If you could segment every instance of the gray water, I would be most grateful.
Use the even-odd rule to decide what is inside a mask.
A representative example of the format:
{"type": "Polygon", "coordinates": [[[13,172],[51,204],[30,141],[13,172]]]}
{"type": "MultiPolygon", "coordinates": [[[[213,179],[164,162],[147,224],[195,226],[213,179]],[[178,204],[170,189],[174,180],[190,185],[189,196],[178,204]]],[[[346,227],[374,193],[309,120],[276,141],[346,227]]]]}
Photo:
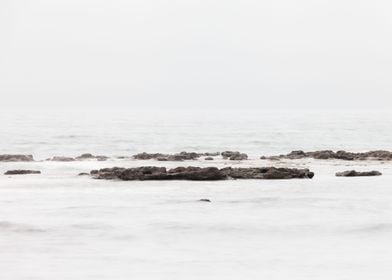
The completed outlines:
{"type": "Polygon", "coordinates": [[[257,159],[262,155],[280,154],[293,150],[344,149],[352,151],[362,151],[374,149],[392,149],[392,117],[379,114],[259,114],[169,115],[153,114],[142,116],[129,113],[78,113],[72,114],[49,113],[13,115],[1,113],[0,153],[32,153],[38,161],[55,155],[75,156],[87,152],[111,156],[128,155],[144,151],[159,152],[239,150],[250,154],[250,161],[228,162],[220,159],[211,163],[203,160],[178,163],[110,159],[106,161],[64,162],[0,163],[0,174],[10,169],[24,168],[42,170],[42,175],[12,176],[0,175],[0,279],[247,279],[390,279],[392,275],[390,264],[392,245],[390,238],[392,231],[392,163],[375,161],[348,162],[332,160],[322,161],[308,159],[276,162],[257,159]],[[280,180],[276,181],[238,180],[215,182],[133,182],[99,181],[76,175],[100,167],[123,166],[130,167],[142,165],[162,165],[172,167],[180,165],[217,166],[267,166],[308,167],[317,174],[313,180],[280,180]],[[335,172],[348,169],[367,170],[380,170],[384,176],[364,178],[339,178],[334,176],[335,172]],[[209,198],[211,203],[198,202],[202,198],[209,198]]]}

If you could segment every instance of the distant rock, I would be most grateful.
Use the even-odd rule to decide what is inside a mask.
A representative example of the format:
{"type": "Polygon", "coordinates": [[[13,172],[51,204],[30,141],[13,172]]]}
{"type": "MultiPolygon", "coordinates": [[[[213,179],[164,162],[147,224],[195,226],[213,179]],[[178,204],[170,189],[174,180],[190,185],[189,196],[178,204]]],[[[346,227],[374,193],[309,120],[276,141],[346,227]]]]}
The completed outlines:
{"type": "Polygon", "coordinates": [[[210,161],[215,159],[212,157],[206,157],[205,160],[209,160],[210,161]]]}
{"type": "Polygon", "coordinates": [[[41,174],[41,172],[40,171],[30,170],[10,170],[6,172],[5,171],[4,175],[19,175],[36,174],[41,174]]]}
{"type": "Polygon", "coordinates": [[[91,174],[83,172],[81,173],[79,173],[78,176],[88,176],[91,174]]]}
{"type": "Polygon", "coordinates": [[[160,161],[177,161],[194,160],[198,159],[202,156],[215,156],[220,154],[218,153],[206,153],[186,152],[182,152],[174,154],[151,153],[149,153],[143,152],[135,155],[134,154],[133,158],[139,160],[149,160],[154,159],[160,161]]]}
{"type": "Polygon", "coordinates": [[[5,162],[29,162],[34,161],[33,156],[31,155],[11,154],[2,154],[4,155],[0,155],[0,161],[5,162]]]}
{"type": "Polygon", "coordinates": [[[215,167],[208,167],[204,168],[198,167],[179,167],[168,170],[164,167],[160,167],[144,166],[145,167],[127,168],[122,168],[116,167],[90,171],[91,176],[96,179],[105,179],[134,180],[184,180],[207,181],[234,179],[291,179],[298,178],[302,179],[306,178],[311,179],[315,174],[307,169],[274,168],[276,167],[250,168],[234,168],[230,167],[219,169],[215,167]]]}
{"type": "Polygon", "coordinates": [[[52,161],[65,162],[70,162],[75,161],[75,159],[71,157],[57,156],[54,157],[50,159],[48,159],[48,161],[52,161]]]}
{"type": "Polygon", "coordinates": [[[221,154],[223,158],[223,159],[236,160],[246,160],[248,159],[248,155],[244,153],[241,153],[237,151],[224,151],[226,152],[222,152],[221,154]]]}
{"type": "Polygon", "coordinates": [[[203,202],[211,202],[211,200],[209,199],[201,199],[198,201],[203,202]]]}
{"type": "Polygon", "coordinates": [[[89,153],[84,153],[86,154],[83,154],[75,158],[75,160],[81,161],[86,160],[92,160],[105,161],[110,158],[106,156],[100,156],[102,155],[96,156],[95,156],[89,153]]]}
{"type": "Polygon", "coordinates": [[[336,176],[341,177],[350,177],[367,176],[381,176],[382,174],[381,172],[377,171],[371,171],[359,172],[354,170],[350,170],[348,171],[340,172],[336,173],[336,176]]]}
{"type": "Polygon", "coordinates": [[[296,159],[311,158],[323,160],[334,159],[345,160],[349,161],[356,160],[392,160],[392,152],[380,150],[365,152],[361,152],[357,153],[344,151],[342,150],[335,152],[331,150],[325,150],[310,152],[305,152],[301,150],[293,151],[288,154],[284,155],[265,157],[267,156],[262,156],[261,159],[279,160],[280,159],[296,159]]]}

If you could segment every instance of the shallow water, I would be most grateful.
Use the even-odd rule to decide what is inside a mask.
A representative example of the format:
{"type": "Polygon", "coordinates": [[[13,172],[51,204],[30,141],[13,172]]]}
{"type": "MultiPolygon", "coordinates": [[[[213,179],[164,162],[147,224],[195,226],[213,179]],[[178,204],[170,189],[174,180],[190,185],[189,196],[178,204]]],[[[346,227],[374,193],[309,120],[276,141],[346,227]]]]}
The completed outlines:
{"type": "Polygon", "coordinates": [[[49,118],[34,116],[26,120],[21,117],[16,121],[8,115],[2,120],[0,145],[2,152],[31,153],[38,159],[59,155],[75,156],[84,152],[108,155],[128,155],[142,151],[175,152],[183,150],[194,151],[218,151],[234,149],[249,153],[251,160],[240,163],[220,160],[212,162],[200,161],[180,163],[124,160],[69,162],[0,163],[0,174],[10,169],[41,169],[42,175],[0,176],[0,275],[2,279],[218,279],[390,279],[392,274],[390,263],[392,256],[392,163],[368,161],[355,162],[304,160],[273,162],[256,159],[263,154],[285,153],[294,149],[312,150],[325,148],[354,150],[392,149],[391,119],[372,116],[351,116],[346,118],[320,115],[312,118],[302,116],[246,116],[241,119],[200,116],[202,120],[195,118],[138,119],[125,115],[114,117],[110,120],[98,115],[81,119],[74,116],[49,118]],[[213,182],[170,181],[166,182],[132,182],[100,181],[76,175],[100,167],[152,165],[179,166],[178,165],[223,166],[227,165],[308,167],[317,174],[313,180],[236,180],[213,182]],[[337,178],[333,173],[347,169],[368,170],[380,170],[384,176],[363,178],[337,178]],[[211,203],[197,201],[202,198],[209,198],[211,203]]]}

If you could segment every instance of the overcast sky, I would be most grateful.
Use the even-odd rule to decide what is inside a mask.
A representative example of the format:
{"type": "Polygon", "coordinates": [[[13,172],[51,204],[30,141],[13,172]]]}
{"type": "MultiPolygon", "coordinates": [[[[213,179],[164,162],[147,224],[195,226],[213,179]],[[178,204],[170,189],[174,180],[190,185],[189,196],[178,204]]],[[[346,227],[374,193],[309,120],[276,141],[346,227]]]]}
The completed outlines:
{"type": "Polygon", "coordinates": [[[262,0],[200,0],[194,1],[128,0],[0,0],[0,86],[1,106],[5,108],[26,107],[53,108],[64,107],[99,108],[103,107],[145,110],[161,108],[189,110],[201,106],[210,109],[270,110],[295,108],[299,110],[337,109],[358,109],[385,110],[392,106],[392,2],[385,0],[262,0]]]}

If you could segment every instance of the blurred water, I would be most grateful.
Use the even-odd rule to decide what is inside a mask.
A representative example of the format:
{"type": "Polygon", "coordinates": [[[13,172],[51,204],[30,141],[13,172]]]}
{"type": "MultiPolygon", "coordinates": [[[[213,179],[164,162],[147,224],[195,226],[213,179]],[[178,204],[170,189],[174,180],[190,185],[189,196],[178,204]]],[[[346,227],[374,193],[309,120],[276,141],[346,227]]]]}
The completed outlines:
{"type": "Polygon", "coordinates": [[[259,155],[283,153],[296,149],[312,150],[330,148],[356,151],[375,149],[392,149],[391,118],[382,115],[265,114],[243,115],[158,116],[139,117],[128,114],[103,114],[47,115],[2,115],[0,130],[0,153],[33,153],[38,160],[55,155],[76,155],[86,152],[108,155],[129,155],[142,151],[177,152],[182,150],[195,151],[218,151],[233,149],[249,153],[252,159],[242,163],[217,160],[211,163],[203,160],[183,163],[124,160],[65,162],[0,163],[0,174],[10,169],[35,169],[43,171],[41,175],[14,176],[0,175],[0,279],[42,280],[51,279],[68,280],[177,279],[389,279],[392,275],[390,261],[392,257],[392,163],[365,161],[357,162],[305,160],[274,162],[258,160],[259,155]],[[172,167],[180,164],[206,166],[212,164],[219,167],[230,165],[253,166],[269,165],[310,168],[317,174],[313,180],[280,180],[276,181],[236,180],[217,182],[132,182],[98,181],[76,175],[97,168],[116,166],[161,165],[172,167]],[[367,170],[380,170],[384,176],[367,178],[339,178],[334,176],[335,172],[348,169],[367,170]],[[198,202],[202,198],[210,198],[212,203],[198,202]]]}

